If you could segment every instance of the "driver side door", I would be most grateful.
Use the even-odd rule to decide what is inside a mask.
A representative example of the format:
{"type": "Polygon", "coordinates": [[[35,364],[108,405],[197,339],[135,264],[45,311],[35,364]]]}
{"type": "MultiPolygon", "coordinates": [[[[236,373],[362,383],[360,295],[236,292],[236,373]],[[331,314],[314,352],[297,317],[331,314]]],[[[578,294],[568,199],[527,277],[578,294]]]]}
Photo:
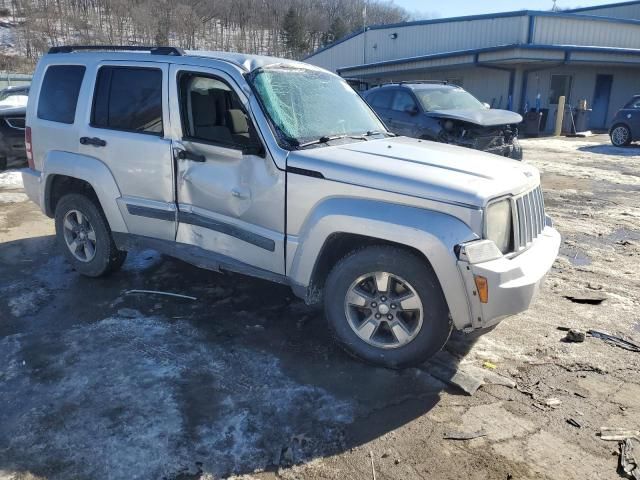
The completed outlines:
{"type": "Polygon", "coordinates": [[[252,117],[247,98],[231,77],[224,72],[213,69],[173,64],[170,68],[171,110],[172,121],[179,118],[179,127],[174,126],[173,152],[176,171],[176,191],[178,214],[177,241],[203,248],[239,265],[246,265],[278,274],[284,274],[285,173],[278,169],[270,155],[252,117]]]}

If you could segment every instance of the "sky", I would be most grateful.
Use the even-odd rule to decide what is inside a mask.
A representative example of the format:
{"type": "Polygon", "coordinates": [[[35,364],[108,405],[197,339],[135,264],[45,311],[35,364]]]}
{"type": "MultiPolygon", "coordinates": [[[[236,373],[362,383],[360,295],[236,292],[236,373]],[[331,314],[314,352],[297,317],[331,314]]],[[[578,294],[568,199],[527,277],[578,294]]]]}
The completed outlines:
{"type": "MultiPolygon", "coordinates": [[[[445,2],[436,0],[394,0],[395,4],[403,7],[411,13],[423,18],[433,18],[459,16],[510,11],[529,9],[530,10],[550,10],[553,5],[553,0],[450,0],[445,2]]],[[[603,1],[599,0],[558,0],[556,5],[560,8],[573,8],[615,3],[622,0],[603,1]]]]}

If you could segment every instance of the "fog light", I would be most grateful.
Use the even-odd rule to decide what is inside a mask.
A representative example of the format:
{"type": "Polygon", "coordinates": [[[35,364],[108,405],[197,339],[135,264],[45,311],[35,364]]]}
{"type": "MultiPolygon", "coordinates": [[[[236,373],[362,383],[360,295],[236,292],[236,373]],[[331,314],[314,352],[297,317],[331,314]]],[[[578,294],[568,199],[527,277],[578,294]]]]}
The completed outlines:
{"type": "Polygon", "coordinates": [[[488,283],[487,279],[483,276],[475,275],[474,279],[480,302],[485,304],[488,303],[488,283]]]}

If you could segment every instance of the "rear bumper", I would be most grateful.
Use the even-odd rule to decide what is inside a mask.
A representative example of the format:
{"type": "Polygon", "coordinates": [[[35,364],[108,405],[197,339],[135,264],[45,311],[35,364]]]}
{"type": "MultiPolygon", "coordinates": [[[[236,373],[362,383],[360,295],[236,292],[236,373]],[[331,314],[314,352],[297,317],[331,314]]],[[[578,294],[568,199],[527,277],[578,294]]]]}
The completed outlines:
{"type": "Polygon", "coordinates": [[[472,326],[468,330],[473,330],[493,326],[506,317],[522,312],[528,309],[540,286],[546,274],[550,269],[557,257],[561,240],[560,234],[554,228],[547,226],[529,249],[516,257],[509,259],[504,257],[477,264],[473,264],[460,260],[458,265],[466,286],[472,315],[472,326]],[[486,303],[480,302],[475,283],[475,276],[481,276],[487,279],[488,289],[488,298],[486,303]]]}
{"type": "Polygon", "coordinates": [[[24,187],[26,193],[30,200],[36,203],[42,210],[41,185],[41,172],[30,168],[26,168],[21,170],[24,187]]]}

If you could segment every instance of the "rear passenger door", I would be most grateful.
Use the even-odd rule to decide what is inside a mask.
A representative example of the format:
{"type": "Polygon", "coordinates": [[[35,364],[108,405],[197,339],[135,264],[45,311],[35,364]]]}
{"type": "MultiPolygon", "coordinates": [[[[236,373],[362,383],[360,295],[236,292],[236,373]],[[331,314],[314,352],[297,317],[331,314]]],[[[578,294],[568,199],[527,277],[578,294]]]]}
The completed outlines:
{"type": "Polygon", "coordinates": [[[257,128],[245,94],[228,74],[217,69],[173,64],[170,69],[170,102],[174,144],[173,148],[177,174],[178,226],[177,241],[198,246],[222,256],[221,260],[250,266],[280,274],[284,274],[285,173],[276,167],[257,128]]]}
{"type": "Polygon", "coordinates": [[[394,90],[389,88],[385,88],[372,92],[367,98],[367,100],[370,105],[382,120],[390,131],[395,132],[391,110],[391,103],[393,99],[394,90]]]}
{"type": "Polygon", "coordinates": [[[414,137],[417,135],[418,125],[418,106],[414,98],[408,91],[399,89],[395,93],[391,106],[394,129],[394,133],[405,136],[414,137]]]}
{"type": "Polygon", "coordinates": [[[98,64],[90,73],[94,80],[92,108],[86,108],[86,115],[78,137],[79,153],[99,159],[110,169],[119,187],[121,196],[117,201],[130,233],[166,240],[174,240],[176,231],[176,210],[174,196],[174,181],[170,139],[165,138],[165,133],[168,129],[168,64],[160,62],[134,62],[106,61],[98,64]]]}

